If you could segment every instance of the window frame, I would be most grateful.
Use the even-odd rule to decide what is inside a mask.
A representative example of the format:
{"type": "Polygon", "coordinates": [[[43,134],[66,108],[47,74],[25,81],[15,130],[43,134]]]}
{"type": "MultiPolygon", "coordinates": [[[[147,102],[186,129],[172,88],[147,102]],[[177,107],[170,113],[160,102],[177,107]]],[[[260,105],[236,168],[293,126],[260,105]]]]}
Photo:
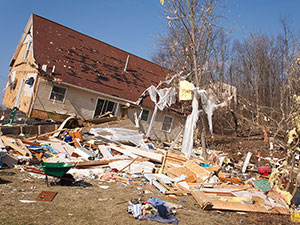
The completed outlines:
{"type": "Polygon", "coordinates": [[[26,50],[24,56],[24,58],[25,60],[29,58],[30,49],[32,45],[32,41],[28,41],[27,44],[26,50]]]}
{"type": "Polygon", "coordinates": [[[61,103],[65,103],[65,101],[67,94],[67,90],[69,90],[65,87],[64,87],[57,85],[53,84],[50,92],[49,99],[50,101],[55,102],[61,103]],[[60,88],[65,89],[64,97],[62,101],[55,99],[51,98],[51,97],[54,87],[56,87],[60,88]]]}
{"type": "Polygon", "coordinates": [[[171,116],[169,116],[165,115],[163,120],[162,123],[161,131],[168,132],[170,132],[172,129],[173,122],[174,118],[171,116]],[[171,120],[171,121],[169,130],[164,130],[163,127],[164,129],[165,120],[167,117],[172,119],[171,120]]]}
{"type": "Polygon", "coordinates": [[[141,117],[140,120],[143,121],[148,122],[150,113],[150,110],[144,109],[143,109],[141,113],[141,117]],[[143,116],[144,111],[147,111],[148,112],[147,117],[146,121],[145,119],[144,121],[143,116]]]}
{"type": "Polygon", "coordinates": [[[103,111],[109,112],[105,110],[107,110],[109,102],[115,103],[114,104],[112,113],[115,117],[117,115],[118,111],[119,103],[106,99],[99,97],[98,97],[96,101],[95,107],[94,110],[93,118],[94,118],[99,115],[103,115],[104,114],[103,111]],[[103,103],[99,114],[96,115],[96,113],[98,102],[99,100],[103,100],[103,103]]]}

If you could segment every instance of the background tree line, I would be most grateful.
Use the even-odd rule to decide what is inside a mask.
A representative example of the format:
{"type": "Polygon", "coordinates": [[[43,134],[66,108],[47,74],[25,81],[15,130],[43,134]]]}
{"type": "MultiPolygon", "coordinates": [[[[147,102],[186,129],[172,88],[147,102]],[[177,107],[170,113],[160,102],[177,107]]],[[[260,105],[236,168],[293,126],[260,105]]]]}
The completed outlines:
{"type": "MultiPolygon", "coordinates": [[[[165,17],[168,21],[168,34],[159,36],[158,45],[158,50],[152,59],[156,63],[175,71],[184,71],[184,75],[191,74],[188,78],[198,87],[207,88],[209,84],[219,81],[233,85],[237,88],[238,98],[236,104],[231,106],[230,112],[233,119],[238,120],[239,129],[249,130],[248,135],[254,132],[265,130],[275,137],[284,137],[286,129],[292,124],[294,116],[299,114],[299,104],[296,103],[300,90],[299,72],[300,64],[299,38],[293,35],[287,19],[281,19],[282,31],[276,35],[272,35],[261,32],[250,33],[244,40],[233,40],[230,36],[232,27],[228,21],[226,15],[227,10],[222,1],[212,0],[167,0],[164,4],[165,17]]],[[[222,114],[217,115],[225,118],[225,124],[230,119],[222,114]]]]}

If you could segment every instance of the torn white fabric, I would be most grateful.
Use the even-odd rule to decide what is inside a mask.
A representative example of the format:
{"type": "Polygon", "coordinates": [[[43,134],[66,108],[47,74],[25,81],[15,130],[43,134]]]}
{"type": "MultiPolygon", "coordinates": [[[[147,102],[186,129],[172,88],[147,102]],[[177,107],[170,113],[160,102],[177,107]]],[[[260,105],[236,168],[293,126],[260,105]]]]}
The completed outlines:
{"type": "Polygon", "coordinates": [[[176,102],[176,91],[175,87],[166,88],[162,89],[158,89],[152,85],[144,92],[147,92],[147,90],[149,94],[151,99],[155,104],[154,112],[153,112],[151,120],[147,131],[146,136],[149,137],[156,117],[157,112],[157,108],[162,111],[165,107],[169,107],[176,102]],[[158,101],[157,99],[158,97],[158,101]]]}
{"type": "Polygon", "coordinates": [[[202,110],[198,110],[198,106],[199,106],[198,100],[199,96],[201,97],[201,101],[202,107],[207,116],[209,127],[210,132],[213,133],[212,118],[213,113],[217,108],[221,107],[226,106],[228,100],[232,99],[230,98],[229,98],[224,102],[220,104],[216,104],[215,101],[208,99],[206,95],[206,91],[195,88],[193,92],[192,113],[187,117],[184,130],[184,133],[182,145],[182,151],[189,160],[190,157],[192,152],[193,146],[193,135],[195,127],[199,117],[199,112],[202,110]]]}
{"type": "Polygon", "coordinates": [[[205,92],[204,90],[200,90],[194,89],[193,92],[192,111],[192,113],[187,117],[185,125],[183,138],[182,145],[182,151],[185,155],[185,157],[189,159],[191,155],[193,147],[193,135],[196,124],[198,120],[199,115],[199,111],[198,106],[199,108],[198,98],[198,94],[202,94],[200,93],[205,92]]]}
{"type": "MultiPolygon", "coordinates": [[[[213,131],[212,120],[212,117],[213,113],[217,108],[225,106],[227,103],[227,101],[223,102],[219,104],[216,104],[214,100],[211,100],[207,98],[206,93],[205,91],[198,94],[201,96],[201,102],[203,109],[207,115],[208,125],[209,123],[209,129],[212,135],[213,131]]],[[[229,101],[232,98],[228,98],[229,101]]]]}

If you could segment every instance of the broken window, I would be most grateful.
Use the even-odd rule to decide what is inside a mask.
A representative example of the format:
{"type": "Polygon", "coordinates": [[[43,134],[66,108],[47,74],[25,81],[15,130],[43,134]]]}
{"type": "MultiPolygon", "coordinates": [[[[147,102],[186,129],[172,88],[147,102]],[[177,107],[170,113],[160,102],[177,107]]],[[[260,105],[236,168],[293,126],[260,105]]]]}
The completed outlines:
{"type": "Polygon", "coordinates": [[[168,116],[165,116],[163,121],[162,130],[163,131],[167,131],[168,133],[171,129],[173,118],[168,116]]]}
{"type": "Polygon", "coordinates": [[[149,110],[147,110],[143,109],[141,117],[142,122],[143,121],[148,121],[149,114],[149,110]]]}
{"type": "Polygon", "coordinates": [[[26,53],[25,51],[24,59],[27,59],[29,55],[30,48],[32,43],[30,40],[27,44],[26,53]]]}
{"type": "Polygon", "coordinates": [[[114,115],[115,115],[117,106],[117,103],[107,100],[101,99],[100,99],[100,97],[97,101],[97,103],[94,116],[95,117],[99,115],[106,114],[104,113],[110,112],[114,115]]]}
{"type": "Polygon", "coordinates": [[[66,92],[66,88],[61,87],[54,85],[53,85],[50,96],[50,100],[52,100],[60,102],[64,102],[66,92]]]}

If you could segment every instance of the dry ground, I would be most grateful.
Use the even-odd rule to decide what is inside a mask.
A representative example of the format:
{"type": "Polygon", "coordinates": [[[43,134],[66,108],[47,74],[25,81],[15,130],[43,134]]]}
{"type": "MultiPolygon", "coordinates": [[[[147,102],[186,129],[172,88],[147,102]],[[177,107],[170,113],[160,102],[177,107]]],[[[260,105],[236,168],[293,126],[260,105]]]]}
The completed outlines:
{"type": "MultiPolygon", "coordinates": [[[[10,225],[11,224],[59,224],[126,224],[161,224],[156,222],[137,220],[127,213],[128,200],[141,197],[144,201],[151,197],[159,197],[165,201],[169,201],[166,196],[158,192],[155,188],[148,185],[130,184],[125,184],[121,182],[102,182],[98,180],[85,180],[90,184],[85,187],[77,186],[53,186],[47,187],[43,179],[34,179],[26,172],[21,172],[16,169],[0,169],[0,180],[0,224],[10,225]],[[41,191],[53,191],[58,193],[52,202],[23,203],[18,200],[34,200],[41,191]],[[140,187],[153,193],[141,195],[138,191],[139,186],[140,187]],[[104,190],[99,187],[99,181],[103,185],[109,185],[110,189],[104,190]],[[33,183],[24,182],[24,179],[28,179],[33,180],[33,183]]],[[[215,224],[289,224],[290,220],[288,216],[253,213],[239,214],[235,212],[228,212],[206,211],[199,208],[192,196],[179,196],[180,201],[173,201],[174,203],[181,204],[183,209],[177,209],[177,217],[179,220],[179,224],[204,224],[208,225],[215,224]]]]}
{"type": "MultiPolygon", "coordinates": [[[[183,209],[178,209],[176,215],[179,220],[179,224],[204,224],[208,225],[213,224],[291,224],[289,216],[255,213],[250,213],[240,214],[236,212],[207,211],[201,210],[192,196],[179,196],[179,201],[168,200],[166,196],[162,194],[154,187],[147,185],[131,184],[127,184],[120,182],[102,182],[99,180],[84,180],[91,185],[81,186],[51,186],[47,187],[43,179],[34,179],[26,172],[21,172],[17,169],[0,169],[0,224],[10,225],[11,224],[59,224],[57,225],[66,224],[119,224],[161,224],[156,222],[135,220],[131,215],[127,213],[128,201],[133,198],[137,198],[141,197],[145,201],[151,197],[159,197],[163,200],[182,205],[183,209]],[[23,203],[18,200],[34,200],[41,191],[53,191],[58,193],[52,202],[23,203]],[[108,185],[111,187],[106,190],[100,188],[99,185],[108,185]],[[152,192],[149,194],[139,194],[144,189],[152,192]],[[33,180],[33,183],[25,182],[26,179],[33,180]]],[[[209,141],[210,148],[227,152],[235,162],[241,161],[248,151],[253,152],[252,163],[258,163],[255,157],[259,150],[264,158],[269,155],[268,145],[261,138],[253,140],[249,140],[242,138],[219,136],[214,137],[214,139],[209,141]]],[[[278,152],[274,154],[284,155],[284,152],[278,152]]]]}

